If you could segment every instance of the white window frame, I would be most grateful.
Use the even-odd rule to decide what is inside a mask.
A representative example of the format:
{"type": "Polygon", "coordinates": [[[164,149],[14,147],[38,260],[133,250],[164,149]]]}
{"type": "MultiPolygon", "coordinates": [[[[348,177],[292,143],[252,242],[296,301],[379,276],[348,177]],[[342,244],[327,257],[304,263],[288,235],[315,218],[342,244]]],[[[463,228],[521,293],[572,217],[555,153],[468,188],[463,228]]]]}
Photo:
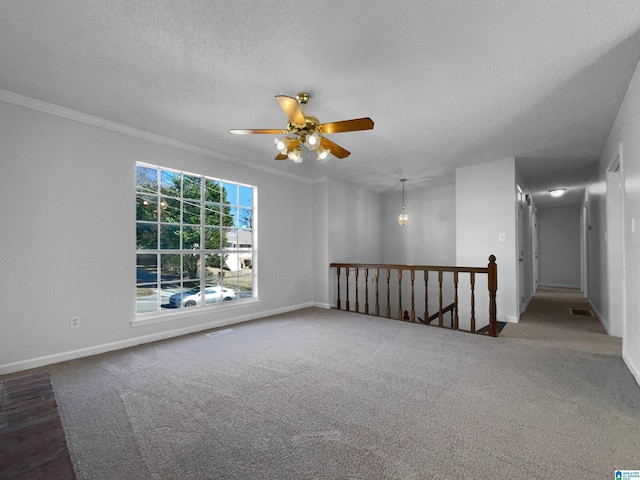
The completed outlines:
{"type": "Polygon", "coordinates": [[[136,277],[135,318],[132,324],[142,324],[153,323],[153,318],[180,318],[209,312],[213,309],[229,309],[258,301],[257,280],[257,187],[242,183],[142,162],[136,162],[136,277]],[[198,284],[202,290],[212,283],[229,284],[226,270],[223,277],[207,276],[206,259],[208,255],[220,255],[219,262],[225,256],[235,253],[250,258],[251,267],[233,272],[230,277],[235,279],[238,298],[230,302],[207,303],[203,301],[192,307],[163,308],[163,288],[170,284],[179,285],[176,293],[184,292],[188,284],[198,284]],[[218,228],[220,241],[235,230],[236,248],[230,248],[222,243],[218,248],[208,248],[204,233],[208,226],[212,231],[218,228]],[[155,192],[142,192],[139,187],[137,177],[139,167],[157,170],[156,187],[155,192]],[[140,255],[155,256],[155,279],[147,282],[139,282],[138,272],[140,255]],[[171,280],[164,279],[161,263],[163,255],[180,255],[179,278],[171,280]],[[216,202],[205,199],[205,182],[216,182],[221,193],[230,187],[236,189],[235,195],[228,194],[231,202],[223,202],[222,197],[216,202]],[[162,172],[180,176],[180,189],[179,196],[163,194],[162,185],[162,172]],[[153,231],[155,227],[156,248],[138,248],[138,227],[146,227],[153,231]],[[199,255],[199,278],[184,278],[184,264],[186,256],[199,255]],[[152,199],[156,199],[156,208],[151,215],[157,215],[155,219],[139,219],[137,214],[142,199],[152,199]],[[178,228],[179,243],[177,248],[166,248],[162,244],[162,228],[178,228]],[[147,312],[139,311],[141,304],[137,288],[154,287],[150,289],[155,293],[155,309],[151,309],[153,300],[149,300],[147,312]],[[185,197],[184,176],[199,179],[200,185],[199,199],[185,197]],[[179,221],[163,221],[161,209],[172,208],[166,204],[179,205],[179,221]],[[199,222],[185,221],[185,203],[200,206],[199,222]],[[199,242],[195,242],[187,248],[183,245],[185,230],[199,228],[199,242]],[[219,209],[221,220],[218,225],[208,224],[205,216],[206,206],[212,210],[219,209]],[[240,232],[250,232],[252,241],[251,248],[238,248],[240,232]],[[250,280],[251,295],[240,291],[240,279],[250,280]],[[248,207],[241,197],[241,191],[248,195],[249,188],[251,193],[251,201],[248,207]],[[222,216],[232,214],[232,226],[223,225],[222,216]],[[248,217],[241,218],[241,212],[248,212],[248,217]],[[250,225],[240,223],[249,220],[250,225]]]}

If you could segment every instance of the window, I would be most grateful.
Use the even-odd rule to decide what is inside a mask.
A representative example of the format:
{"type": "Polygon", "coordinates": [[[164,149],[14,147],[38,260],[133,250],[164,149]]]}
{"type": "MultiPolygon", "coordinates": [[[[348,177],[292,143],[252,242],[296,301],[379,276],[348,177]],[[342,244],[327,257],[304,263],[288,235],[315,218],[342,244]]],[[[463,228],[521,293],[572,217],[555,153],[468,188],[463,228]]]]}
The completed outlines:
{"type": "Polygon", "coordinates": [[[150,165],[138,163],[136,167],[136,313],[141,314],[171,309],[199,308],[253,297],[254,271],[254,221],[256,188],[251,186],[150,165]]]}

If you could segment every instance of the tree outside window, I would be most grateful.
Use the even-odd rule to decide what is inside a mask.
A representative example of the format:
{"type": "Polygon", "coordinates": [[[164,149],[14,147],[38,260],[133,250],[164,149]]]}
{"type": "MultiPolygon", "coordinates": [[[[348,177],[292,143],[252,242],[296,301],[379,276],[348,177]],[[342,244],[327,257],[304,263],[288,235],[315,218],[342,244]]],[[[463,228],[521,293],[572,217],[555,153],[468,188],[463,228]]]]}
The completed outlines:
{"type": "Polygon", "coordinates": [[[252,298],[254,277],[253,270],[254,254],[252,238],[255,233],[253,228],[255,187],[213,178],[191,174],[146,164],[136,164],[136,223],[137,277],[136,294],[137,314],[157,312],[163,309],[193,306],[203,307],[223,301],[252,298]],[[206,298],[202,301],[203,286],[218,288],[207,289],[206,298]],[[241,245],[238,240],[241,236],[244,240],[241,245]]]}

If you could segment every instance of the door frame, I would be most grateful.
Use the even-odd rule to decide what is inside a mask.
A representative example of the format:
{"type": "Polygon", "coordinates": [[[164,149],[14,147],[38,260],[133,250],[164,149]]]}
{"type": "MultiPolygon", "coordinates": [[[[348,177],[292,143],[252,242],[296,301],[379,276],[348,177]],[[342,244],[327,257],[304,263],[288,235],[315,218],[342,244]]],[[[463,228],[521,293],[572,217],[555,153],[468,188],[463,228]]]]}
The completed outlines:
{"type": "Polygon", "coordinates": [[[607,322],[609,326],[609,334],[611,334],[612,327],[612,311],[619,311],[622,318],[621,325],[621,332],[613,332],[625,339],[626,335],[627,320],[626,305],[627,296],[626,287],[626,263],[625,232],[625,187],[623,153],[623,146],[621,141],[607,167],[605,174],[605,182],[607,186],[613,181],[619,181],[619,188],[611,191],[608,187],[605,199],[606,213],[606,244],[607,286],[607,322]],[[612,272],[612,263],[617,254],[621,255],[620,263],[621,275],[616,275],[617,272],[612,272]],[[610,212],[612,208],[619,211],[619,224],[611,224],[610,212]],[[612,305],[618,300],[621,304],[619,309],[612,309],[612,305]],[[619,247],[619,252],[613,247],[619,247]],[[613,231],[608,231],[610,226],[613,231]],[[620,294],[616,295],[619,290],[620,294]]]}

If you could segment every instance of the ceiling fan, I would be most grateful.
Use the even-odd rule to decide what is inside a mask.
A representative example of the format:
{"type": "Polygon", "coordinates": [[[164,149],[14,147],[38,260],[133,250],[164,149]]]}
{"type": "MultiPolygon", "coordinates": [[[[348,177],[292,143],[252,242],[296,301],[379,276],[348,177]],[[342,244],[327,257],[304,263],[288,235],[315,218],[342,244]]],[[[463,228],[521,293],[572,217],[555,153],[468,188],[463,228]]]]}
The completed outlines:
{"type": "Polygon", "coordinates": [[[339,158],[345,158],[351,153],[322,135],[373,129],[375,123],[368,117],[321,124],[317,118],[306,113],[306,105],[310,98],[310,94],[301,91],[296,98],[283,95],[279,95],[275,97],[280,106],[288,118],[289,122],[286,129],[231,129],[230,134],[262,134],[293,135],[293,137],[276,138],[274,142],[280,153],[274,159],[279,160],[290,159],[297,163],[302,162],[301,144],[309,150],[316,151],[318,160],[322,160],[331,154],[339,158]]]}

